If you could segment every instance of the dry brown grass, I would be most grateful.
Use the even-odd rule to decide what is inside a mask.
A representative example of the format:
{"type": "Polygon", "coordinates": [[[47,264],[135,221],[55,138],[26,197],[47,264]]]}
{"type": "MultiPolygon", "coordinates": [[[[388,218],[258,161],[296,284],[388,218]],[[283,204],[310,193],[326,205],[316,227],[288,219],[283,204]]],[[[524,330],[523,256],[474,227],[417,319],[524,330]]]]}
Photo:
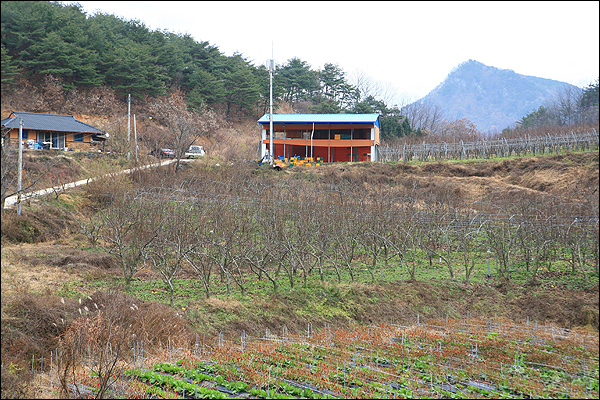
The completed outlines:
{"type": "Polygon", "coordinates": [[[458,164],[437,162],[414,165],[406,163],[388,164],[364,163],[331,164],[320,167],[304,168],[290,168],[285,174],[290,176],[303,170],[318,176],[321,182],[337,185],[347,183],[354,185],[358,184],[365,190],[380,194],[389,192],[391,188],[399,188],[407,195],[422,199],[429,198],[457,203],[480,201],[491,198],[502,199],[529,197],[533,201],[543,201],[550,197],[555,196],[564,200],[577,195],[584,195],[586,190],[598,186],[598,152],[564,154],[499,161],[482,161],[458,164]]]}
{"type": "Polygon", "coordinates": [[[62,302],[60,297],[52,295],[39,296],[28,294],[21,294],[7,299],[7,313],[14,315],[11,320],[13,327],[18,328],[18,332],[24,336],[14,338],[22,345],[13,345],[13,349],[20,354],[29,356],[33,354],[44,355],[54,346],[56,337],[62,333],[70,318],[76,313],[76,301],[65,299],[62,302]]]}
{"type": "Polygon", "coordinates": [[[222,309],[229,311],[233,311],[242,307],[242,303],[236,300],[222,300],[216,297],[213,297],[206,299],[205,303],[212,307],[222,309]]]}
{"type": "Polygon", "coordinates": [[[145,302],[133,296],[118,292],[97,292],[82,301],[82,307],[86,307],[90,310],[103,309],[116,316],[118,324],[125,326],[132,325],[131,329],[134,334],[148,346],[166,343],[168,339],[184,342],[189,339],[191,333],[182,314],[163,304],[145,302]]]}
{"type": "MultiPolygon", "coordinates": [[[[37,295],[29,293],[10,295],[3,293],[2,302],[2,398],[12,397],[21,398],[51,398],[57,396],[46,383],[39,384],[40,375],[34,376],[31,370],[31,360],[34,355],[36,360],[34,369],[39,371],[41,367],[41,356],[45,359],[44,369],[47,373],[49,369],[50,351],[59,347],[65,351],[70,343],[80,344],[84,341],[101,345],[109,337],[113,337],[112,330],[128,333],[128,340],[143,344],[144,349],[151,354],[162,349],[169,342],[189,348],[194,338],[183,315],[163,304],[144,302],[131,295],[115,292],[97,292],[92,295],[79,301],[51,295],[37,295]],[[102,332],[111,334],[102,336],[102,332]]],[[[79,346],[71,346],[69,350],[75,363],[81,358],[83,349],[79,346]]],[[[125,361],[130,360],[129,347],[125,347],[122,356],[125,361]]],[[[75,364],[75,369],[81,367],[75,364]]]]}
{"type": "MultiPolygon", "coordinates": [[[[18,245],[4,245],[2,257],[2,291],[3,295],[23,294],[27,293],[46,294],[54,293],[62,287],[64,283],[72,281],[76,282],[83,279],[82,275],[73,272],[82,271],[81,264],[78,269],[76,262],[70,265],[57,263],[56,261],[75,253],[70,246],[57,244],[55,240],[41,244],[34,244],[22,243],[18,245]]],[[[98,257],[98,255],[91,254],[90,258],[98,257]]]]}
{"type": "Polygon", "coordinates": [[[25,208],[22,211],[21,217],[17,215],[16,209],[9,209],[1,211],[2,215],[1,225],[2,227],[2,242],[31,243],[38,243],[60,238],[65,234],[70,232],[74,233],[76,229],[74,222],[65,212],[31,211],[25,208]]]}
{"type": "Polygon", "coordinates": [[[205,148],[209,157],[217,157],[227,162],[231,162],[244,159],[249,160],[255,160],[257,157],[257,152],[260,136],[260,131],[256,123],[253,119],[249,119],[237,124],[233,127],[223,127],[216,132],[216,134],[209,138],[204,138],[198,141],[205,143],[205,148]]]}

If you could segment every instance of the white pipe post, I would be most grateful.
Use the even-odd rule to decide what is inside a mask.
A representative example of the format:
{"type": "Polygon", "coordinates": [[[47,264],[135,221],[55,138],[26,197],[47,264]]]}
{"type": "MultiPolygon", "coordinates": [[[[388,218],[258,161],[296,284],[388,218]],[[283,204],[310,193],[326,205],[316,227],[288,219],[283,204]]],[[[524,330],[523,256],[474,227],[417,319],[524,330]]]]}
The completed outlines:
{"type": "Polygon", "coordinates": [[[313,163],[314,162],[313,157],[313,143],[314,127],[314,121],[313,124],[311,135],[311,163],[313,163]]]}
{"type": "Polygon", "coordinates": [[[130,110],[131,96],[129,93],[128,98],[128,117],[127,134],[128,146],[127,159],[129,162],[130,156],[130,132],[131,118],[130,110]]]}
{"type": "Polygon", "coordinates": [[[19,133],[18,142],[19,146],[18,159],[18,181],[17,204],[17,215],[21,216],[21,201],[22,179],[22,164],[23,142],[23,122],[22,118],[19,118],[19,133]]]}

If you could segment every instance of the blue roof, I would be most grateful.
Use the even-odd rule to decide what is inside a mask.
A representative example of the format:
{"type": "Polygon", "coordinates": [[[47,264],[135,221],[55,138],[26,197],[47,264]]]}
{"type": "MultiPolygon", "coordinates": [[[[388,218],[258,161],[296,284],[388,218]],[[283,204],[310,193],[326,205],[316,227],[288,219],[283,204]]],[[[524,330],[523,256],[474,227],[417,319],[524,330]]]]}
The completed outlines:
{"type": "MultiPolygon", "coordinates": [[[[379,114],[273,114],[273,122],[276,123],[372,123],[379,127],[379,114]]],[[[266,114],[257,121],[257,122],[262,124],[269,123],[269,114],[266,114]]]]}
{"type": "Polygon", "coordinates": [[[71,115],[45,114],[41,113],[19,112],[12,112],[11,117],[1,120],[2,127],[19,128],[19,118],[23,118],[23,129],[39,130],[46,131],[71,132],[83,133],[102,134],[102,130],[77,120],[71,115]]]}

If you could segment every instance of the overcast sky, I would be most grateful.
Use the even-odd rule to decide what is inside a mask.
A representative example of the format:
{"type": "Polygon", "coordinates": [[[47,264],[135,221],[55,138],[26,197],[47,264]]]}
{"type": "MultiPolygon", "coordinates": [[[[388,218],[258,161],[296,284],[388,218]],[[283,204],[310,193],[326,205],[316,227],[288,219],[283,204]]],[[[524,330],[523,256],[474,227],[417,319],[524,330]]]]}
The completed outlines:
{"type": "Polygon", "coordinates": [[[261,65],[272,56],[279,65],[296,56],[306,62],[315,70],[327,63],[337,64],[351,77],[359,71],[384,85],[395,87],[398,103],[417,100],[431,91],[459,64],[470,59],[501,69],[511,69],[517,73],[561,81],[584,87],[599,77],[599,2],[352,2],[225,2],[79,1],[88,16],[100,11],[129,20],[140,20],[150,29],[190,34],[196,41],[208,41],[228,57],[237,51],[257,65],[261,65]]]}

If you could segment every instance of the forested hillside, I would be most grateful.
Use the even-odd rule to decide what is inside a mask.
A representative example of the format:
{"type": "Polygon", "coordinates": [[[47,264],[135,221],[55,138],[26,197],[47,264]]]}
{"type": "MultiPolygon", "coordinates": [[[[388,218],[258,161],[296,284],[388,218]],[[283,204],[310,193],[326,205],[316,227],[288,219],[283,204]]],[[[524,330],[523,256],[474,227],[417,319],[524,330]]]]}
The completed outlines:
{"type": "MultiPolygon", "coordinates": [[[[77,114],[114,115],[117,109],[124,109],[127,95],[132,94],[134,104],[149,104],[166,94],[182,95],[189,110],[200,114],[210,110],[227,119],[255,120],[268,111],[269,97],[269,73],[264,65],[257,65],[239,53],[226,57],[217,46],[185,34],[149,29],[143,21],[127,20],[101,12],[88,16],[79,5],[65,5],[59,2],[33,1],[27,2],[1,1],[2,108],[5,112],[13,110],[77,114]]],[[[382,93],[386,90],[368,76],[356,77],[352,83],[343,68],[333,61],[316,70],[297,56],[274,68],[273,93],[276,112],[315,113],[380,113],[381,136],[386,141],[402,138],[422,140],[422,136],[431,136],[430,140],[447,141],[449,136],[457,140],[471,140],[489,130],[493,133],[514,133],[515,128],[538,128],[549,125],[565,128],[572,125],[593,127],[598,125],[598,81],[583,89],[555,81],[517,74],[510,70],[502,70],[471,60],[456,67],[440,85],[426,97],[411,104],[387,104],[382,93]]],[[[138,114],[148,114],[148,109],[138,109],[138,114]]]]}
{"type": "MultiPolygon", "coordinates": [[[[59,84],[60,90],[86,92],[103,88],[113,90],[123,102],[129,93],[138,101],[145,96],[159,96],[176,89],[182,92],[189,107],[198,110],[210,108],[227,116],[257,117],[267,111],[269,100],[269,75],[264,65],[256,66],[241,54],[226,56],[218,48],[205,41],[197,41],[189,35],[150,29],[141,21],[121,19],[113,15],[98,13],[88,16],[79,5],[67,5],[51,2],[24,2],[2,1],[2,91],[9,94],[26,85],[43,85],[49,81],[59,84]]],[[[414,133],[406,119],[402,118],[400,110],[384,103],[365,90],[350,84],[343,69],[335,63],[327,63],[321,70],[315,70],[306,62],[297,57],[276,68],[273,91],[275,101],[295,102],[296,112],[321,113],[380,113],[383,137],[396,137],[414,133]]]]}

